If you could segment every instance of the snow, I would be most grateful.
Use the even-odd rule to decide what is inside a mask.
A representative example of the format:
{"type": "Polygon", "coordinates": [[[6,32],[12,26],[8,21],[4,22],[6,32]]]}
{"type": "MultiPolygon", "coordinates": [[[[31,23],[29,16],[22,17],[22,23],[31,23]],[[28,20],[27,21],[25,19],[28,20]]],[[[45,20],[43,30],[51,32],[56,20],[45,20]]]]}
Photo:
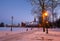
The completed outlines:
{"type": "MultiPolygon", "coordinates": [[[[49,29],[48,33],[49,32],[47,35],[45,31],[44,33],[42,30],[42,28],[33,28],[31,31],[31,28],[21,28],[19,29],[21,30],[17,30],[20,28],[17,29],[18,28],[13,28],[13,29],[12,33],[10,30],[6,31],[5,30],[1,31],[0,32],[0,41],[60,41],[60,28],[50,29],[49,27],[48,31],[49,29]],[[28,29],[28,31],[25,30],[28,29]]],[[[5,29],[6,29],[6,28],[5,27],[5,29]]]]}

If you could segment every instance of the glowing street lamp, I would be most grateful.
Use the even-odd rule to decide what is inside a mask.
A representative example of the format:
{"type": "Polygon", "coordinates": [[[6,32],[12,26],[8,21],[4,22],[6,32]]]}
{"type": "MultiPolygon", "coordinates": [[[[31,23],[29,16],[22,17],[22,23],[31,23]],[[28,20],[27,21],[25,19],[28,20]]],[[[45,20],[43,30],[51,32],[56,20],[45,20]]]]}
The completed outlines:
{"type": "Polygon", "coordinates": [[[43,32],[45,32],[45,20],[47,20],[47,18],[48,14],[46,10],[43,10],[42,15],[42,22],[43,28],[43,32]]]}
{"type": "Polygon", "coordinates": [[[45,11],[42,16],[43,18],[43,24],[46,18],[47,21],[48,14],[48,13],[49,12],[45,11]]]}
{"type": "Polygon", "coordinates": [[[48,15],[47,11],[46,11],[43,16],[47,17],[48,15]]]}
{"type": "MultiPolygon", "coordinates": [[[[43,18],[43,25],[44,25],[43,29],[45,29],[45,25],[47,26],[48,23],[48,13],[49,12],[45,11],[42,16],[43,18]],[[45,24],[45,23],[46,23],[47,24],[45,24]]],[[[47,27],[46,28],[46,32],[48,35],[48,27],[47,27]]]]}
{"type": "Polygon", "coordinates": [[[48,35],[48,13],[46,12],[45,11],[44,15],[46,19],[45,24],[46,22],[46,32],[48,35]]]}

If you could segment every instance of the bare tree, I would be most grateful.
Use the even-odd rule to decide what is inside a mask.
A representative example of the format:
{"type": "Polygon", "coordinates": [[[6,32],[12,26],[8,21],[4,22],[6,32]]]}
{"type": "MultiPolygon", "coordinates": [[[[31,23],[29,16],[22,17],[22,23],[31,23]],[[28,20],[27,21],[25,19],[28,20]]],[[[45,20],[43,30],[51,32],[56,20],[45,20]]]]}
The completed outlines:
{"type": "Polygon", "coordinates": [[[48,10],[52,13],[52,17],[53,19],[52,20],[54,21],[54,14],[56,16],[54,13],[54,9],[60,4],[59,0],[30,0],[31,3],[33,8],[32,11],[33,14],[37,14],[38,18],[42,16],[42,8],[46,10],[48,10]],[[49,9],[49,8],[50,8],[51,9],[49,9]]]}
{"type": "MultiPolygon", "coordinates": [[[[60,0],[34,0],[30,0],[31,3],[33,8],[32,11],[32,13],[37,15],[39,20],[39,23],[43,22],[42,23],[44,27],[44,23],[43,20],[44,22],[43,15],[45,12],[46,11],[50,11],[52,16],[52,22],[54,22],[54,17],[58,14],[54,13],[55,8],[60,4],[60,1],[59,3],[60,0]],[[41,20],[41,18],[42,18],[42,19],[41,20]]],[[[45,30],[43,26],[43,32],[45,30]]]]}

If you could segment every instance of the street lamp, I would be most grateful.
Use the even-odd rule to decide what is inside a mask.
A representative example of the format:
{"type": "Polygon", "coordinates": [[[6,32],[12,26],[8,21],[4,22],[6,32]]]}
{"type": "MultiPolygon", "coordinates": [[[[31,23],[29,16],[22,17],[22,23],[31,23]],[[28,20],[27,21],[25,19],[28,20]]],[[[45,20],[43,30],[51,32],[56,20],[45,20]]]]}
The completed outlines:
{"type": "Polygon", "coordinates": [[[43,19],[48,16],[48,12],[46,11],[44,11],[42,16],[43,18],[43,19]]]}
{"type": "Polygon", "coordinates": [[[48,12],[46,10],[43,15],[44,23],[46,19],[47,22],[48,18],[48,12]]]}
{"type": "Polygon", "coordinates": [[[46,10],[43,16],[47,17],[48,16],[48,12],[46,10]]]}
{"type": "Polygon", "coordinates": [[[48,35],[48,12],[46,11],[44,11],[42,16],[43,18],[43,30],[45,30],[45,25],[46,27],[46,32],[48,35]]]}
{"type": "Polygon", "coordinates": [[[49,28],[48,21],[48,12],[46,12],[44,13],[45,19],[45,20],[46,32],[48,35],[48,26],[49,28]]]}
{"type": "Polygon", "coordinates": [[[11,18],[11,30],[12,32],[13,22],[13,15],[11,18]]]}
{"type": "Polygon", "coordinates": [[[43,32],[45,32],[45,20],[47,20],[47,18],[48,14],[46,10],[43,10],[42,15],[42,20],[43,32]]]}

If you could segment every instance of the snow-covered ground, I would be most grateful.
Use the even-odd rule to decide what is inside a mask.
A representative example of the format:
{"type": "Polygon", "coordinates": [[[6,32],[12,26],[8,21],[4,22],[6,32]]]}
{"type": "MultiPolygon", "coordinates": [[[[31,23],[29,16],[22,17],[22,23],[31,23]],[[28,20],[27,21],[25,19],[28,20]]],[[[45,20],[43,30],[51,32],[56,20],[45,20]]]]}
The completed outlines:
{"type": "Polygon", "coordinates": [[[11,33],[10,28],[3,28],[4,29],[9,29],[7,30],[1,30],[2,28],[0,28],[0,37],[0,41],[60,41],[60,28],[50,29],[49,28],[49,33],[47,35],[46,32],[42,32],[42,28],[33,28],[31,31],[31,27],[30,29],[29,27],[27,32],[26,30],[27,28],[13,28],[13,31],[11,33]]]}
{"type": "MultiPolygon", "coordinates": [[[[20,27],[18,28],[12,28],[12,32],[10,27],[0,27],[0,37],[1,37],[14,34],[25,32],[26,32],[27,29],[29,30],[27,31],[31,31],[31,28],[24,28],[25,27],[21,28],[20,27]]],[[[35,30],[36,30],[36,28],[32,29],[35,30]]]]}

